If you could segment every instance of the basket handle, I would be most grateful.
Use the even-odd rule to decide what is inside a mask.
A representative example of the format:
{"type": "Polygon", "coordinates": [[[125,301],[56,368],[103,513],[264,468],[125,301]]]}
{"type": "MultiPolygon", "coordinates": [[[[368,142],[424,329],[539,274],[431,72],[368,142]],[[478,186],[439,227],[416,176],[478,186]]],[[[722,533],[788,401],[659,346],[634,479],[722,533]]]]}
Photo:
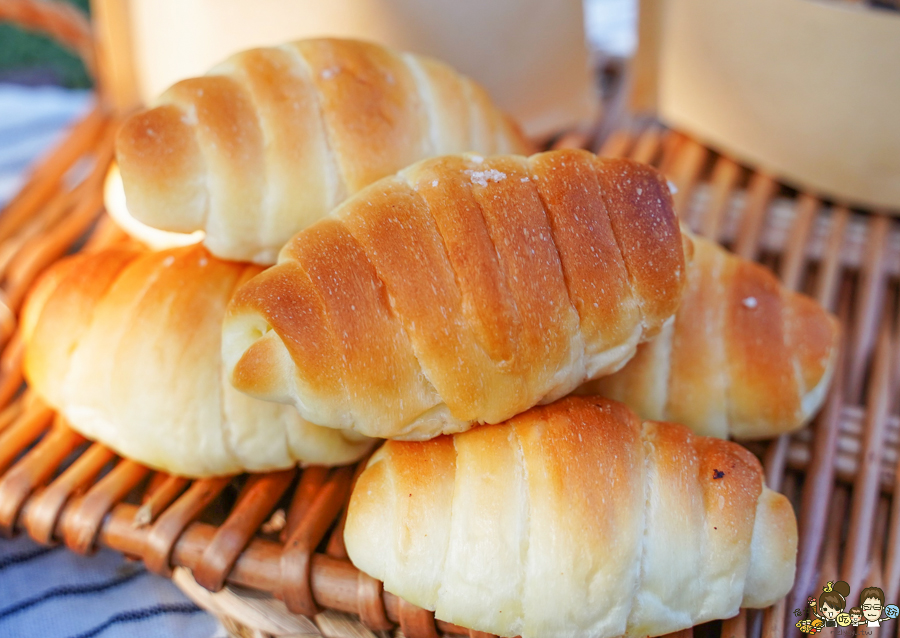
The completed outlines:
{"type": "Polygon", "coordinates": [[[0,22],[10,22],[26,30],[43,33],[80,57],[84,64],[89,75],[96,80],[96,64],[94,42],[90,21],[82,12],[72,5],[58,0],[0,0],[0,22]]]}

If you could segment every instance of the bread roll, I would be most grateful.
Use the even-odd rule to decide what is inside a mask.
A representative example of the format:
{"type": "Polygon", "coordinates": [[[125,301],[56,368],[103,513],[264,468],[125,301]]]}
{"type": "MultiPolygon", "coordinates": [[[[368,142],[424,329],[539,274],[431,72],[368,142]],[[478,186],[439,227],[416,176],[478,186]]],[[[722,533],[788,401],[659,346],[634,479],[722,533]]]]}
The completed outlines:
{"type": "Polygon", "coordinates": [[[695,237],[695,256],[688,270],[688,283],[674,323],[666,327],[658,338],[639,347],[637,355],[618,373],[587,383],[579,392],[602,395],[625,402],[644,418],[680,422],[702,435],[754,439],[773,437],[803,426],[822,405],[836,364],[840,326],[835,318],[812,299],[783,288],[770,271],[755,263],[738,258],[712,242],[695,237]]]}
{"type": "Polygon", "coordinates": [[[793,510],[785,497],[765,488],[758,459],[735,443],[696,436],[680,425],[641,421],[625,405],[597,397],[570,397],[546,406],[536,407],[505,422],[423,442],[388,441],[371,459],[352,492],[343,536],[353,565],[383,582],[386,590],[435,613],[436,618],[500,636],[545,637],[656,636],[738,613],[739,607],[766,607],[787,594],[794,578],[797,532],[793,510]]]}
{"type": "Polygon", "coordinates": [[[158,253],[121,249],[74,256],[56,264],[35,286],[26,304],[21,325],[25,342],[25,375],[35,392],[65,417],[73,428],[125,456],[155,468],[186,476],[204,476],[279,469],[299,463],[340,464],[355,461],[369,449],[371,443],[356,434],[315,426],[302,419],[292,407],[255,400],[233,389],[224,378],[220,356],[221,322],[229,296],[238,284],[258,272],[259,268],[216,260],[200,245],[158,253]]]}
{"type": "Polygon", "coordinates": [[[229,377],[238,389],[260,398],[294,404],[304,417],[317,424],[388,438],[422,439],[466,429],[479,422],[498,423],[535,405],[566,395],[587,379],[615,371],[632,356],[638,343],[655,335],[676,310],[684,284],[685,250],[666,181],[653,169],[630,161],[601,159],[585,151],[566,150],[530,156],[452,156],[424,161],[365,189],[317,224],[298,234],[280,253],[279,264],[251,280],[237,292],[224,322],[223,355],[229,377]]]}
{"type": "Polygon", "coordinates": [[[152,108],[128,118],[119,134],[116,151],[130,213],[140,222],[159,229],[185,233],[204,229],[209,250],[220,258],[270,264],[292,235],[319,219],[354,192],[379,179],[426,157],[469,151],[488,154],[527,152],[528,145],[515,125],[495,107],[483,89],[438,61],[363,42],[335,39],[312,39],[236,54],[204,76],[179,82],[166,91],[152,108]]]}
{"type": "Polygon", "coordinates": [[[192,233],[177,233],[160,230],[141,223],[131,216],[127,208],[124,190],[121,178],[121,174],[114,160],[108,169],[104,184],[104,206],[106,211],[120,229],[124,231],[131,237],[152,250],[164,250],[203,242],[205,235],[203,231],[196,231],[192,233]]]}

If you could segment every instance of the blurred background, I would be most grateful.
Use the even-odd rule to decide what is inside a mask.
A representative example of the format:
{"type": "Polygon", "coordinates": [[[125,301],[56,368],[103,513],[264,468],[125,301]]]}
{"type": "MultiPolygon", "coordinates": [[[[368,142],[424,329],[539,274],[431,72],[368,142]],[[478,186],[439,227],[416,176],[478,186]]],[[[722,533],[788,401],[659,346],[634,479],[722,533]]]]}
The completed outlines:
{"type": "MultiPolygon", "coordinates": [[[[7,23],[0,23],[0,207],[8,202],[24,183],[28,173],[27,168],[39,157],[59,141],[67,125],[90,108],[92,81],[80,59],[47,36],[29,32],[7,23]]],[[[584,0],[584,18],[587,41],[600,69],[599,83],[609,91],[615,90],[619,63],[632,55],[636,46],[637,0],[584,0]]],[[[65,0],[86,15],[90,14],[90,0],[65,0]]]]}
{"type": "MultiPolygon", "coordinates": [[[[28,86],[57,86],[69,89],[90,89],[91,81],[80,59],[46,36],[30,33],[10,24],[0,23],[0,83],[28,86]]],[[[89,16],[89,0],[65,0],[89,16]]]]}
{"type": "MultiPolygon", "coordinates": [[[[81,60],[49,37],[25,31],[8,23],[0,23],[0,206],[4,205],[22,187],[27,175],[27,168],[42,154],[59,142],[67,124],[86,112],[90,104],[92,82],[81,60]]],[[[79,10],[89,14],[89,0],[67,0],[79,10]]]]}

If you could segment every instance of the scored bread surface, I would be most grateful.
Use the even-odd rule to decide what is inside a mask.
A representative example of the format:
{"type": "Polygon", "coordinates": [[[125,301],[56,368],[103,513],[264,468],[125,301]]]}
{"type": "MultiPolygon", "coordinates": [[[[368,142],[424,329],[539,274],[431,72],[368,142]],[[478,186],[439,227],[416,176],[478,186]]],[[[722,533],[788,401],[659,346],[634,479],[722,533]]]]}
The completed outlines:
{"type": "Polygon", "coordinates": [[[308,420],[321,425],[352,429],[371,436],[417,439],[463,430],[478,422],[499,422],[534,405],[564,396],[585,380],[617,370],[633,353],[638,343],[656,335],[678,306],[685,277],[685,252],[691,245],[680,233],[666,181],[653,169],[630,161],[601,159],[585,151],[557,151],[531,156],[452,156],[421,162],[360,192],[325,219],[297,235],[282,251],[277,264],[238,289],[224,323],[223,358],[235,387],[264,399],[293,403],[308,420]]]}
{"type": "Polygon", "coordinates": [[[597,397],[572,397],[525,412],[502,424],[484,426],[423,442],[388,441],[371,459],[352,493],[344,534],[348,555],[357,568],[384,582],[385,589],[414,604],[435,611],[435,617],[467,628],[507,636],[590,636],[597,637],[661,635],[714,619],[734,616],[741,606],[766,607],[785,595],[793,582],[797,537],[795,517],[786,498],[765,488],[758,459],[735,443],[696,436],[680,425],[641,421],[624,405],[597,397]]]}
{"type": "Polygon", "coordinates": [[[355,461],[371,446],[359,435],[318,427],[304,420],[292,407],[259,401],[234,390],[225,379],[221,359],[221,322],[229,297],[238,284],[260,271],[258,267],[216,260],[201,245],[155,253],[126,249],[111,249],[93,254],[81,254],[60,262],[41,278],[26,303],[22,327],[25,344],[24,374],[34,391],[61,414],[74,429],[128,457],[155,468],[182,475],[204,476],[279,469],[300,463],[339,464],[355,461]]]}
{"type": "Polygon", "coordinates": [[[319,219],[354,192],[425,157],[469,151],[487,153],[524,153],[530,148],[515,125],[495,107],[483,89],[441,62],[364,42],[325,38],[300,41],[236,54],[201,77],[180,81],[161,95],[154,107],[128,118],[117,138],[117,155],[130,213],[140,222],[164,230],[182,232],[205,230],[207,247],[218,257],[266,264],[274,263],[278,251],[293,234],[319,219]]]}
{"type": "Polygon", "coordinates": [[[840,330],[837,319],[812,299],[784,288],[766,268],[731,254],[711,241],[694,237],[694,257],[688,268],[687,284],[675,321],[651,342],[640,346],[634,358],[615,374],[589,382],[578,392],[603,395],[627,403],[644,418],[679,422],[704,435],[750,439],[771,438],[803,426],[822,405],[836,362],[840,330]]]}

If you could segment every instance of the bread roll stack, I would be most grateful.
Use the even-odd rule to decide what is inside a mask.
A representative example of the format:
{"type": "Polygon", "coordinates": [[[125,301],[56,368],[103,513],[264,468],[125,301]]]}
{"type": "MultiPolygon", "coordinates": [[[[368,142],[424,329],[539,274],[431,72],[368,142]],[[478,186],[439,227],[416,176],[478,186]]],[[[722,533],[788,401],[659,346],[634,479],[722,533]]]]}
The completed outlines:
{"type": "Polygon", "coordinates": [[[674,405],[631,378],[664,379],[727,362],[734,428],[805,420],[821,399],[831,366],[834,322],[751,268],[736,265],[701,242],[700,264],[689,272],[695,245],[679,228],[666,179],[648,166],[567,149],[531,155],[517,130],[476,85],[438,62],[364,43],[325,39],[244,52],[199,78],[175,84],[153,108],[131,117],[119,134],[117,153],[129,215],[148,226],[174,233],[203,232],[204,245],[153,253],[117,250],[72,259],[51,270],[33,292],[25,313],[26,374],[37,391],[85,434],[153,467],[193,476],[273,469],[300,463],[351,463],[372,446],[370,437],[389,438],[360,477],[349,506],[345,537],[351,560],[399,596],[461,626],[511,637],[657,635],[736,613],[739,606],[764,607],[786,594],[792,581],[797,528],[787,500],[765,488],[757,459],[735,444],[699,437],[678,426],[641,421],[624,405],[600,398],[564,398],[583,383],[616,373],[652,338],[670,355],[625,370],[608,388],[629,387],[622,397],[674,405]],[[731,315],[704,310],[727,288],[702,286],[711,268],[736,273],[729,301],[751,289],[763,324],[741,315],[730,333],[720,327],[731,315]],[[798,382],[772,410],[747,411],[760,378],[773,368],[798,382]],[[776,356],[751,366],[754,349],[775,333],[786,335],[776,356]],[[683,320],[709,314],[718,328],[683,338],[683,320]],[[689,342],[706,362],[690,364],[689,342]],[[687,284],[691,303],[676,317],[687,284]]]}
{"type": "Polygon", "coordinates": [[[516,126],[493,105],[483,89],[437,61],[361,42],[323,38],[245,52],[228,59],[204,77],[181,81],[162,95],[156,105],[127,119],[117,137],[117,156],[127,206],[118,201],[118,171],[111,172],[108,205],[128,233],[163,252],[143,254],[117,250],[67,260],[49,272],[33,292],[25,314],[26,376],[36,392],[77,430],[127,456],[158,469],[193,477],[279,469],[302,462],[328,465],[354,462],[374,444],[362,434],[316,426],[291,407],[257,400],[235,390],[223,379],[220,355],[221,323],[227,301],[238,285],[261,270],[242,262],[270,263],[290,236],[366,185],[421,158],[452,151],[523,152],[529,147],[516,126]],[[206,246],[165,250],[166,246],[189,244],[203,239],[206,246]]]}
{"type": "Polygon", "coordinates": [[[233,384],[257,397],[290,403],[315,423],[391,439],[371,459],[352,493],[344,538],[351,561],[397,595],[461,626],[510,637],[658,635],[737,613],[739,606],[766,607],[786,594],[793,582],[797,537],[795,518],[787,499],[765,488],[758,460],[736,444],[695,436],[682,426],[641,421],[624,405],[600,398],[562,398],[583,379],[613,374],[629,361],[640,343],[671,330],[685,284],[694,244],[677,226],[667,183],[652,169],[624,160],[603,160],[583,151],[556,151],[529,156],[453,156],[420,162],[361,191],[321,221],[295,236],[280,253],[278,264],[245,283],[233,297],[223,328],[223,356],[233,384]]]}

